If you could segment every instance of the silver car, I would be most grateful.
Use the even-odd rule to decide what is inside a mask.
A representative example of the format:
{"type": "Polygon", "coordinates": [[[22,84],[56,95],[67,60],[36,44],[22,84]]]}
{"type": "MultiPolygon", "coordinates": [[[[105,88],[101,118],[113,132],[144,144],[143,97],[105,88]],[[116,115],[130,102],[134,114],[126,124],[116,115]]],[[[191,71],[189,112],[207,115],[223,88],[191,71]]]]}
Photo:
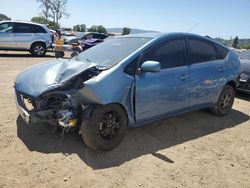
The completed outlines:
{"type": "Polygon", "coordinates": [[[32,55],[37,56],[44,56],[46,53],[47,48],[51,46],[52,42],[51,32],[50,31],[47,27],[47,26],[30,22],[16,21],[4,21],[0,22],[0,50],[25,50],[29,51],[32,55]]]}

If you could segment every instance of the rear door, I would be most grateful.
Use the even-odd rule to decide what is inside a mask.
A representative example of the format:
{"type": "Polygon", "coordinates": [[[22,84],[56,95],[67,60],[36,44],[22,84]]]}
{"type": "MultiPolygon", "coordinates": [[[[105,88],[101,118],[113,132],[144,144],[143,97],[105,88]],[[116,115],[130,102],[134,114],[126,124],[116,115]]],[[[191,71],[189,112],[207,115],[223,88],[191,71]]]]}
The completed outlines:
{"type": "Polygon", "coordinates": [[[180,111],[184,111],[188,106],[189,100],[189,91],[190,75],[189,68],[186,64],[185,56],[185,42],[183,38],[172,38],[174,39],[169,39],[156,45],[147,51],[143,56],[141,63],[151,60],[161,62],[161,71],[152,73],[150,72],[137,74],[135,77],[136,84],[135,89],[135,110],[137,124],[143,122],[164,116],[168,114],[175,113],[180,111]]]}
{"type": "Polygon", "coordinates": [[[12,31],[13,31],[13,23],[7,22],[3,22],[5,23],[0,24],[0,48],[7,49],[12,49],[16,47],[15,42],[12,31]]]}
{"type": "Polygon", "coordinates": [[[210,41],[200,38],[192,37],[188,37],[188,54],[190,66],[191,74],[191,86],[190,101],[190,105],[194,107],[199,106],[211,104],[215,102],[221,90],[225,83],[226,77],[226,72],[227,67],[226,62],[223,58],[220,58],[218,54],[214,44],[210,41]]]}
{"type": "Polygon", "coordinates": [[[16,48],[19,49],[29,49],[32,42],[34,40],[35,34],[33,33],[32,24],[22,23],[15,23],[14,30],[14,38],[16,42],[16,48]]]}

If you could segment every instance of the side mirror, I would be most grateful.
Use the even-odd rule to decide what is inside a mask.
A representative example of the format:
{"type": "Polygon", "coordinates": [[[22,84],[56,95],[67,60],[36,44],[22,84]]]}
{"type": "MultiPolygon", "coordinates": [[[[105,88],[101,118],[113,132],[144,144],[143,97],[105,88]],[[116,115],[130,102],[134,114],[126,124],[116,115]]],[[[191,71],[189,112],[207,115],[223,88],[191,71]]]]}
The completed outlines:
{"type": "Polygon", "coordinates": [[[156,61],[146,61],[141,65],[140,70],[140,72],[159,72],[161,70],[161,66],[160,62],[156,61]]]}

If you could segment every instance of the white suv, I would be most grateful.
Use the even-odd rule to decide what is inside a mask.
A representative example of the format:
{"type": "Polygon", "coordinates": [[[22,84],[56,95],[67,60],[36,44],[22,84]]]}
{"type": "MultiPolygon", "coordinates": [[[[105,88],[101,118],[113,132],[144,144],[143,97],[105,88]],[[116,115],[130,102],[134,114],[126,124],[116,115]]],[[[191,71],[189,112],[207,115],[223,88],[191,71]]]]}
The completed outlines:
{"type": "Polygon", "coordinates": [[[32,55],[37,56],[44,56],[46,53],[47,48],[51,46],[52,42],[52,39],[50,31],[47,27],[47,26],[35,23],[19,21],[4,21],[0,22],[0,50],[25,50],[29,51],[32,55]]]}

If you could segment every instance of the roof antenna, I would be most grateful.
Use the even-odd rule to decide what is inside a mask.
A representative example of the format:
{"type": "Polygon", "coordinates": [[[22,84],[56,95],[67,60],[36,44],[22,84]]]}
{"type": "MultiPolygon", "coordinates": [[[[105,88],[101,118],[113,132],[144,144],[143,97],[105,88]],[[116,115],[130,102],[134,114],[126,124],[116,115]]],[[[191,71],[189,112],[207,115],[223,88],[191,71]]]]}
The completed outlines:
{"type": "Polygon", "coordinates": [[[188,33],[189,33],[200,24],[198,23],[196,24],[190,28],[187,32],[188,33]]]}

